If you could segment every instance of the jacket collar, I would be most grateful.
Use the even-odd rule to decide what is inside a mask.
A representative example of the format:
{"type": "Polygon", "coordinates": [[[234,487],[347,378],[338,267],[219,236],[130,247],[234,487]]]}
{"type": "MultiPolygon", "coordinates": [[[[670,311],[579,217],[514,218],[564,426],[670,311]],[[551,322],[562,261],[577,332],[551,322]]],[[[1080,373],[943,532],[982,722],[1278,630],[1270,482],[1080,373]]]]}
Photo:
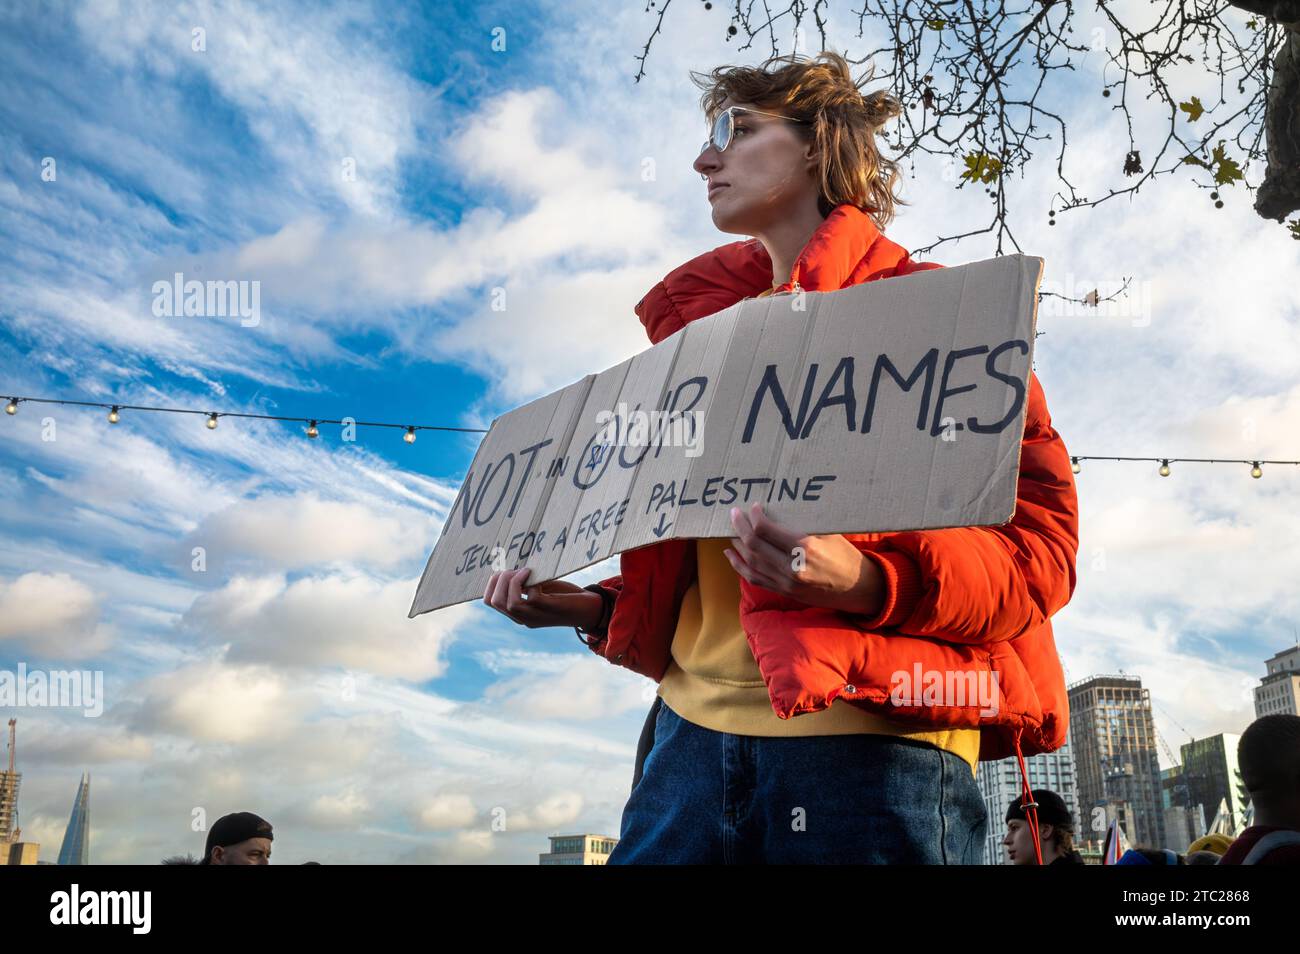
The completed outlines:
{"type": "MultiPolygon", "coordinates": [[[[865,212],[850,204],[841,204],[832,211],[815,231],[794,263],[790,280],[778,287],[777,292],[793,290],[796,285],[808,291],[837,291],[853,283],[851,279],[859,264],[865,260],[881,236],[871,217],[865,212]]],[[[770,274],[770,259],[760,242],[763,260],[767,260],[770,274]]]]}
{"type": "MultiPolygon", "coordinates": [[[[696,319],[716,313],[772,287],[772,263],[764,246],[756,238],[717,247],[677,267],[643,297],[635,309],[653,343],[659,342],[696,319]]],[[[801,289],[809,291],[834,291],[890,272],[907,253],[880,233],[869,214],[850,204],[840,204],[819,225],[795,261],[790,280],[776,287],[776,294],[801,289]]]]}

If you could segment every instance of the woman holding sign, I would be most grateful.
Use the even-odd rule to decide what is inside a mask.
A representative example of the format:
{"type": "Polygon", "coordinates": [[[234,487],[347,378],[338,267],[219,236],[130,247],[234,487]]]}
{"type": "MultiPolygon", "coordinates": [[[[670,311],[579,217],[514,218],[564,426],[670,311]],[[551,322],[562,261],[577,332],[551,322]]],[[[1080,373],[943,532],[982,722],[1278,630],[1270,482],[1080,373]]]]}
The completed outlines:
{"type": "MultiPolygon", "coordinates": [[[[612,863],[980,863],[988,819],[974,776],[978,761],[1056,750],[1066,740],[1068,708],[1049,618],[1073,595],[1078,538],[1077,503],[1067,450],[1051,424],[1041,387],[1030,371],[1014,518],[1006,525],[892,533],[810,535],[772,519],[759,504],[732,509],[732,539],[671,539],[620,554],[621,575],[584,588],[560,581],[528,587],[528,569],[493,573],[484,601],[526,627],[574,625],[591,650],[660,684],[612,863]]],[[[880,232],[893,217],[899,171],[878,149],[878,130],[901,111],[887,92],[862,93],[838,53],[776,58],[757,68],[721,68],[697,78],[711,132],[693,166],[705,181],[714,224],[723,232],[754,237],[715,249],[678,267],[647,293],[635,309],[653,343],[746,298],[835,290],[942,266],[917,262],[880,232]]]]}

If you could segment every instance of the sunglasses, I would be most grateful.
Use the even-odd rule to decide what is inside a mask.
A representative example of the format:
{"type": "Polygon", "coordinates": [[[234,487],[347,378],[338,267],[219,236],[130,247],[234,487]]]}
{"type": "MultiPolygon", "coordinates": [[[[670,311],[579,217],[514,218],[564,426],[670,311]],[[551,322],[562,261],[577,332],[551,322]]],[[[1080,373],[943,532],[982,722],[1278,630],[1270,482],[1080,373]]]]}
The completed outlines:
{"type": "Polygon", "coordinates": [[[807,125],[808,121],[743,107],[734,106],[722,111],[714,121],[710,137],[701,147],[700,155],[712,145],[720,153],[726,150],[733,140],[735,129],[735,114],[740,113],[761,115],[807,125]]]}

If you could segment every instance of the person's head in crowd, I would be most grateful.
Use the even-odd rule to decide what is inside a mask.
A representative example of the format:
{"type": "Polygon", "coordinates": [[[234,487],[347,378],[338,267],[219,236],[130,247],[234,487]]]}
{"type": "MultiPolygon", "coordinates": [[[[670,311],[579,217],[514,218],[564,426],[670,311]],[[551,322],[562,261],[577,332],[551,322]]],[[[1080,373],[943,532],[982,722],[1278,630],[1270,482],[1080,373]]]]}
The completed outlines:
{"type": "Polygon", "coordinates": [[[221,817],[211,827],[208,833],[204,856],[199,864],[224,865],[265,865],[270,863],[273,835],[273,829],[269,822],[250,812],[237,812],[221,817]]]}
{"type": "Polygon", "coordinates": [[[1187,853],[1183,858],[1185,864],[1218,864],[1219,860],[1232,845],[1232,838],[1220,832],[1211,832],[1202,836],[1187,847],[1187,853]]]}
{"type": "Polygon", "coordinates": [[[1220,833],[1209,833],[1195,840],[1189,847],[1187,852],[1191,864],[1190,857],[1193,853],[1203,852],[1213,853],[1216,857],[1222,856],[1232,844],[1233,837],[1220,833]]]}
{"type": "Polygon", "coordinates": [[[1296,830],[1300,830],[1300,715],[1276,714],[1259,718],[1248,727],[1242,735],[1238,747],[1238,767],[1254,808],[1253,825],[1296,830]]]}
{"type": "Polygon", "coordinates": [[[1129,850],[1118,860],[1117,865],[1181,865],[1185,864],[1184,858],[1173,851],[1168,849],[1157,849],[1135,848],[1129,850]]]}
{"type": "MultiPolygon", "coordinates": [[[[1049,790],[1041,789],[1032,791],[1032,796],[1037,805],[1036,809],[1043,865],[1051,864],[1059,859],[1070,859],[1077,855],[1073,846],[1074,826],[1072,817],[1063,799],[1056,793],[1049,790]]],[[[1009,806],[1006,813],[1007,833],[1003,840],[1009,862],[1018,865],[1033,865],[1037,863],[1028,812],[1024,806],[1022,797],[1018,797],[1009,806]]]]}

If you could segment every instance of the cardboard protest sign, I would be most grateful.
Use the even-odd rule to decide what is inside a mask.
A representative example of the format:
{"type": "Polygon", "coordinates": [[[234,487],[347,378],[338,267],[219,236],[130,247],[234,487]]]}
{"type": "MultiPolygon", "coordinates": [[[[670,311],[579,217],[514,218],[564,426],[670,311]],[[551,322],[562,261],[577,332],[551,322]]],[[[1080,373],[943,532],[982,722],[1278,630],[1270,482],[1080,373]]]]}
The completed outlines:
{"type": "Polygon", "coordinates": [[[734,537],[729,509],[758,501],[776,519],[804,533],[854,533],[1004,524],[1013,516],[1042,258],[1012,255],[836,290],[746,300],[695,323],[628,360],[494,419],[472,463],[419,583],[410,616],[481,597],[492,571],[532,566],[531,584],[559,578],[614,554],[671,538],[734,537]]]}

